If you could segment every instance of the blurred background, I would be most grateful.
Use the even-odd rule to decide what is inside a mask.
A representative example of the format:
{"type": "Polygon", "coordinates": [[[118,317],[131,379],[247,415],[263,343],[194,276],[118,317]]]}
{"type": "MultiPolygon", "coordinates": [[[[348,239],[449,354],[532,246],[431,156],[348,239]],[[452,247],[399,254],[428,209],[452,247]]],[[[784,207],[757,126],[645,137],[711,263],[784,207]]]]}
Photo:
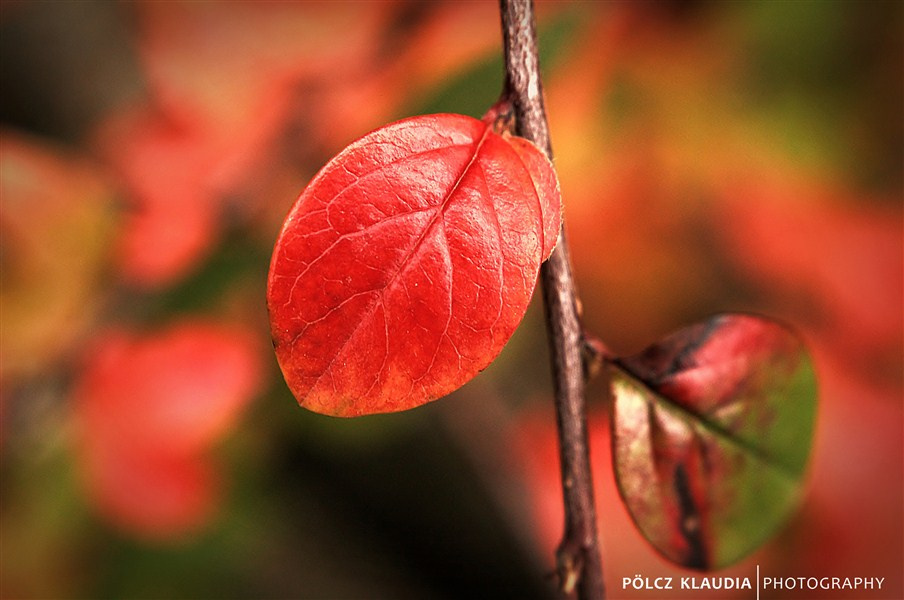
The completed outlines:
{"type": "MultiPolygon", "coordinates": [[[[0,595],[4,598],[540,598],[548,596],[562,514],[549,369],[539,297],[499,359],[461,391],[410,412],[341,421],[300,410],[283,382],[270,346],[264,294],[270,252],[282,219],[301,189],[328,159],[355,138],[389,121],[419,113],[456,112],[478,117],[497,99],[502,82],[499,20],[495,2],[8,2],[0,3],[0,263],[2,267],[0,365],[0,595]]],[[[904,21],[900,2],[693,2],[541,3],[538,7],[542,68],[554,149],[586,326],[619,354],[634,353],[670,331],[719,311],[755,311],[795,324],[814,352],[822,397],[807,493],[801,511],[774,541],[721,576],[814,576],[885,577],[883,588],[857,597],[902,598],[902,361],[904,21]]],[[[594,380],[589,389],[593,456],[605,571],[611,598],[657,597],[622,588],[622,577],[690,575],[666,563],[639,537],[616,495],[609,459],[606,389],[594,380]]],[[[853,597],[848,594],[798,591],[772,593],[773,598],[853,597]]],[[[751,593],[711,592],[706,598],[749,598],[751,593]]]]}

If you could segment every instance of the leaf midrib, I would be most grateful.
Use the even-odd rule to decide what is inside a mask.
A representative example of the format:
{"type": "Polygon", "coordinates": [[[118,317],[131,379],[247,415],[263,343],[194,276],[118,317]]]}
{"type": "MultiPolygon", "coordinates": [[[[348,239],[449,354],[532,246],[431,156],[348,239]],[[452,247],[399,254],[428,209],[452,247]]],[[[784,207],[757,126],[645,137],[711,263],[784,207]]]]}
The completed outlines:
{"type": "MultiPolygon", "coordinates": [[[[609,364],[632,381],[646,389],[652,397],[657,399],[667,408],[679,413],[685,421],[694,424],[698,424],[709,433],[718,438],[730,443],[755,459],[776,471],[793,482],[799,481],[803,473],[795,470],[791,467],[745,439],[739,437],[730,430],[703,415],[695,412],[656,391],[642,380],[634,376],[628,369],[615,361],[609,364]]],[[[653,399],[645,397],[645,401],[655,406],[653,399]]]]}

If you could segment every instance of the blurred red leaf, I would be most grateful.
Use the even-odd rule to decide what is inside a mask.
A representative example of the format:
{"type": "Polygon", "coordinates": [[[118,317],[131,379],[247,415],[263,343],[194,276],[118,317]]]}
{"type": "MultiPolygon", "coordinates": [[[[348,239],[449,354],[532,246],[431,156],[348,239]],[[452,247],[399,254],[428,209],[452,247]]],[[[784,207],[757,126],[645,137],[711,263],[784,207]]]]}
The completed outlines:
{"type": "Polygon", "coordinates": [[[890,597],[904,597],[904,573],[901,569],[902,555],[901,533],[904,529],[904,484],[900,475],[904,470],[904,448],[902,427],[904,412],[900,387],[891,389],[859,376],[845,357],[827,348],[814,347],[820,386],[820,415],[811,470],[811,493],[808,497],[809,514],[801,520],[799,535],[784,544],[785,562],[794,559],[797,572],[832,574],[871,571],[887,576],[883,588],[890,597]]]}
{"type": "Polygon", "coordinates": [[[610,371],[614,401],[613,434],[614,466],[621,494],[640,531],[666,557],[684,566],[703,569],[720,568],[737,561],[771,537],[797,504],[814,428],[816,391],[812,365],[800,341],[788,330],[772,322],[750,316],[724,315],[679,331],[637,355],[615,361],[610,371]]]}
{"type": "MultiPolygon", "coordinates": [[[[360,86],[362,76],[383,72],[370,64],[379,53],[379,38],[387,32],[395,3],[339,4],[328,2],[283,3],[234,2],[223,5],[200,3],[150,3],[134,4],[138,26],[138,45],[148,87],[148,102],[189,134],[185,140],[192,152],[204,155],[204,169],[194,175],[204,193],[215,192],[220,204],[224,195],[235,196],[236,188],[257,183],[283,143],[293,156],[297,149],[285,139],[298,134],[298,146],[318,148],[320,129],[338,131],[352,116],[318,101],[328,89],[353,79],[360,86]]],[[[371,93],[362,86],[349,93],[359,111],[380,104],[386,89],[371,93]]],[[[391,94],[395,98],[405,93],[401,91],[391,94]]]]}
{"type": "Polygon", "coordinates": [[[459,115],[432,115],[407,119],[376,130],[349,146],[328,164],[306,188],[290,212],[275,246],[268,283],[268,301],[274,345],[285,378],[301,404],[315,411],[344,416],[396,411],[417,406],[455,390],[491,362],[508,340],[527,308],[541,263],[552,251],[561,216],[558,185],[552,166],[537,148],[525,141],[496,134],[485,122],[459,115]]]}
{"type": "Polygon", "coordinates": [[[214,515],[219,494],[218,479],[208,457],[201,454],[168,453],[144,448],[106,444],[101,440],[89,440],[82,452],[82,469],[89,497],[103,516],[121,530],[146,540],[165,542],[183,539],[202,529],[214,515]]]}
{"type": "Polygon", "coordinates": [[[78,381],[76,398],[90,435],[115,438],[115,443],[148,449],[158,448],[171,452],[193,452],[201,450],[227,432],[262,384],[262,376],[258,344],[252,333],[237,327],[194,321],[186,321],[146,336],[121,332],[109,333],[99,341],[78,381]]]}
{"type": "Polygon", "coordinates": [[[873,198],[845,199],[843,191],[777,174],[760,174],[737,181],[724,195],[726,202],[720,206],[718,229],[730,251],[729,256],[753,279],[762,283],[773,297],[786,301],[796,321],[805,324],[843,356],[844,361],[856,365],[873,379],[899,380],[904,324],[904,227],[900,204],[876,202],[873,198]]]}
{"type": "Polygon", "coordinates": [[[149,287],[165,285],[183,276],[203,258],[218,236],[218,216],[216,191],[210,181],[216,162],[216,152],[192,125],[177,123],[164,114],[147,107],[139,106],[114,113],[95,131],[95,144],[119,178],[127,197],[129,210],[125,213],[117,250],[117,261],[123,275],[128,281],[149,287]]]}
{"type": "Polygon", "coordinates": [[[194,122],[214,136],[258,126],[263,106],[289,91],[287,84],[305,77],[329,77],[341,73],[357,72],[360,64],[376,54],[379,36],[383,34],[396,7],[392,2],[366,3],[321,2],[296,3],[233,2],[219,5],[208,3],[142,3],[135,5],[139,27],[139,50],[153,97],[181,121],[194,122]]]}
{"type": "Polygon", "coordinates": [[[74,387],[74,405],[80,429],[79,441],[85,484],[100,511],[113,522],[142,537],[171,538],[192,532],[211,516],[215,503],[214,476],[203,452],[230,429],[262,383],[259,346],[253,334],[241,328],[188,320],[147,336],[115,331],[98,340],[74,387]]]}

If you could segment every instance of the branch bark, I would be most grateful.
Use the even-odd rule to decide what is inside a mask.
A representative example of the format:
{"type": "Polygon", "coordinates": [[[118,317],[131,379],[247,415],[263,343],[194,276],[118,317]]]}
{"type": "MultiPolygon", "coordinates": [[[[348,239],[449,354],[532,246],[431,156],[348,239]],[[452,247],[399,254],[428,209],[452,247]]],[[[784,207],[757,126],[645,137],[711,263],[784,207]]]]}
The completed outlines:
{"type": "MultiPolygon", "coordinates": [[[[554,381],[565,514],[565,531],[556,555],[559,590],[563,598],[604,599],[605,591],[597,534],[593,487],[590,467],[582,359],[582,329],[563,222],[555,251],[541,267],[541,278],[554,381]]],[[[545,150],[551,160],[552,152],[543,98],[532,0],[500,0],[505,58],[505,89],[502,96],[513,104],[515,116],[515,132],[545,150]]]]}

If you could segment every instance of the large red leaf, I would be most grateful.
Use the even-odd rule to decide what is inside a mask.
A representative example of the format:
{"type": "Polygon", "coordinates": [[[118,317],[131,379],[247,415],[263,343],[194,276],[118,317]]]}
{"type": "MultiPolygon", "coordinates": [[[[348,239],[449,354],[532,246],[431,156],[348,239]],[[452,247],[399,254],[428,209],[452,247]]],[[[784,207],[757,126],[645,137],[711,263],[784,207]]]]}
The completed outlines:
{"type": "Polygon", "coordinates": [[[637,526],[654,547],[672,561],[692,568],[720,568],[740,559],[771,536],[796,506],[810,449],[816,405],[812,365],[799,339],[782,326],[753,316],[724,315],[677,332],[635,356],[615,361],[610,370],[614,400],[613,457],[620,492],[637,526]]]}
{"type": "Polygon", "coordinates": [[[498,134],[485,122],[458,114],[418,116],[385,126],[356,141],[328,163],[303,192],[289,213],[275,247],[268,282],[268,303],[274,347],[286,381],[303,407],[338,417],[397,411],[417,406],[456,390],[496,357],[520,321],[529,303],[540,265],[554,247],[561,217],[559,188],[553,167],[538,148],[522,139],[498,134]]]}

